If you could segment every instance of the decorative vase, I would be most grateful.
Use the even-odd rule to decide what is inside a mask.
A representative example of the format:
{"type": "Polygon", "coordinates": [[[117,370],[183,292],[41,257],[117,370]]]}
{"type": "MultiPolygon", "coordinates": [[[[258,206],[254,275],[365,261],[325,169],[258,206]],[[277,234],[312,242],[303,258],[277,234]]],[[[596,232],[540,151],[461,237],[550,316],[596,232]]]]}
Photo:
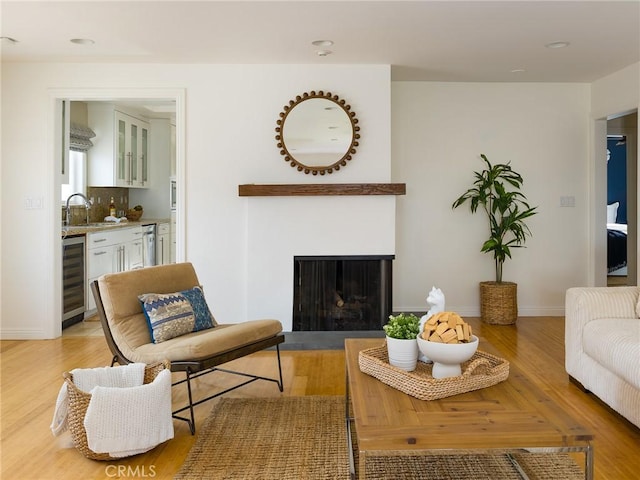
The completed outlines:
{"type": "Polygon", "coordinates": [[[391,365],[407,371],[411,371],[415,370],[419,353],[417,341],[416,339],[398,339],[386,336],[386,340],[389,362],[391,365]]]}
{"type": "Polygon", "coordinates": [[[517,299],[517,284],[512,282],[480,282],[481,317],[482,321],[488,324],[507,325],[515,324],[518,316],[517,299]]]}

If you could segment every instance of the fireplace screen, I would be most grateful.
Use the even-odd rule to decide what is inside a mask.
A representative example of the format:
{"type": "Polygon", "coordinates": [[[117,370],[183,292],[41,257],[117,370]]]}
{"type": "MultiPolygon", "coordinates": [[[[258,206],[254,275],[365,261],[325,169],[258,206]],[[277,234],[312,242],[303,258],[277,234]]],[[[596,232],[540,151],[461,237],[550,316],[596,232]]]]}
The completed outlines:
{"type": "Polygon", "coordinates": [[[338,257],[294,257],[294,288],[293,331],[335,331],[380,330],[391,312],[391,262],[394,256],[342,256],[338,257]]]}

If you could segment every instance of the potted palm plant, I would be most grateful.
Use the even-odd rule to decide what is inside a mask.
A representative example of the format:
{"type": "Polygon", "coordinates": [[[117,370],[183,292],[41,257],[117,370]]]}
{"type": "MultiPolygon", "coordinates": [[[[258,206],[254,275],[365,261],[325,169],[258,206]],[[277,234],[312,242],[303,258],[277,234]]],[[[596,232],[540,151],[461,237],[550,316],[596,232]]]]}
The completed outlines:
{"type": "Polygon", "coordinates": [[[524,221],[536,213],[536,207],[530,207],[524,194],[520,192],[523,182],[523,177],[511,168],[510,163],[492,165],[484,154],[479,155],[487,166],[481,172],[474,172],[475,180],[472,187],[454,201],[452,208],[456,208],[469,201],[470,210],[474,214],[480,207],[487,217],[490,235],[483,244],[480,251],[493,254],[495,265],[495,282],[480,282],[481,316],[484,322],[494,324],[514,324],[517,319],[517,284],[503,281],[503,265],[507,257],[511,259],[511,249],[524,246],[527,237],[532,233],[524,221]]]}
{"type": "Polygon", "coordinates": [[[390,364],[407,371],[411,371],[415,370],[418,358],[418,352],[417,336],[420,330],[419,324],[420,320],[416,315],[401,313],[398,315],[390,315],[387,324],[383,326],[386,336],[386,341],[389,359],[390,364]]]}

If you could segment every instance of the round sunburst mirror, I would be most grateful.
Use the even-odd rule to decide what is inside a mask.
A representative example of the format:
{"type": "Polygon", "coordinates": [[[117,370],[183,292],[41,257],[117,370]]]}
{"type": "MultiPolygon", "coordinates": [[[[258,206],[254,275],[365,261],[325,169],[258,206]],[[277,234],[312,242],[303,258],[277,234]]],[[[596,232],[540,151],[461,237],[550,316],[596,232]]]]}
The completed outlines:
{"type": "Polygon", "coordinates": [[[312,91],[297,96],[284,107],[277,122],[276,133],[277,145],[285,161],[289,162],[291,167],[296,167],[298,171],[313,175],[331,173],[347,165],[355,153],[360,140],[358,121],[355,114],[346,102],[330,92],[312,91]]]}

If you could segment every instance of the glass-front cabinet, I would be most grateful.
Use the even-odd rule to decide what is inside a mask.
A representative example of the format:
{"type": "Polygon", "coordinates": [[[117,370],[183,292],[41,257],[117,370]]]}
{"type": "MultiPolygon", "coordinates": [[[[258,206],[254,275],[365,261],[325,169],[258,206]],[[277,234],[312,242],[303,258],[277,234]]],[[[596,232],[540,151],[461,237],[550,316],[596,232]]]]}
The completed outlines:
{"type": "Polygon", "coordinates": [[[147,186],[149,178],[148,175],[148,149],[149,127],[142,126],[140,134],[141,147],[140,162],[140,181],[143,186],[147,186]]]}
{"type": "Polygon", "coordinates": [[[125,119],[116,114],[117,130],[117,173],[116,184],[121,185],[126,185],[126,174],[128,171],[126,159],[127,153],[126,145],[127,141],[127,132],[125,119]]]}
{"type": "Polygon", "coordinates": [[[149,161],[148,157],[149,135],[150,126],[148,122],[118,110],[114,105],[97,102],[88,104],[89,124],[97,134],[94,140],[94,147],[89,151],[88,186],[109,186],[141,188],[149,188],[149,161]]]}
{"type": "Polygon", "coordinates": [[[117,168],[117,186],[128,187],[148,187],[148,147],[149,127],[148,123],[135,118],[121,112],[115,111],[118,135],[117,153],[118,151],[117,168]]]}

